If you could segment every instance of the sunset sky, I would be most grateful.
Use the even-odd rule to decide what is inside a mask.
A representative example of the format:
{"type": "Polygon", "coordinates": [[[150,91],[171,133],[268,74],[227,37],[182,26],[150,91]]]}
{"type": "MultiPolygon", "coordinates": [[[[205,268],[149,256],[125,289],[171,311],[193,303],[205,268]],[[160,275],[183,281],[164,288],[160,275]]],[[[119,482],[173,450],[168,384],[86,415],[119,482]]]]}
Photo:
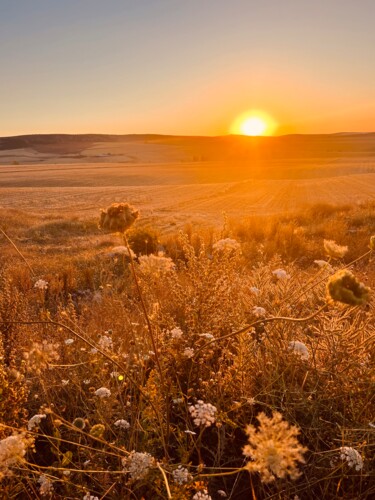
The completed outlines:
{"type": "Polygon", "coordinates": [[[229,133],[231,125],[238,115],[252,109],[261,110],[270,115],[279,125],[274,133],[326,133],[348,131],[375,131],[375,0],[76,0],[0,0],[0,136],[30,133],[150,133],[196,135],[220,135],[229,133]]]}

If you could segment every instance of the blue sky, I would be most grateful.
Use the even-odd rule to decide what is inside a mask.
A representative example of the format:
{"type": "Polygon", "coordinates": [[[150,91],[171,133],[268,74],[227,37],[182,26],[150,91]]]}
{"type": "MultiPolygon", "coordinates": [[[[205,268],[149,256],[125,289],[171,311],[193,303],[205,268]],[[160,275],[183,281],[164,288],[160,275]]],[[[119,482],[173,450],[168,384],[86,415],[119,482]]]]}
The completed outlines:
{"type": "Polygon", "coordinates": [[[261,109],[272,115],[280,125],[279,133],[294,132],[302,133],[375,130],[375,32],[374,28],[375,4],[374,0],[230,0],[0,0],[0,136],[28,133],[70,132],[203,134],[207,135],[226,134],[234,118],[248,109],[261,109]]]}

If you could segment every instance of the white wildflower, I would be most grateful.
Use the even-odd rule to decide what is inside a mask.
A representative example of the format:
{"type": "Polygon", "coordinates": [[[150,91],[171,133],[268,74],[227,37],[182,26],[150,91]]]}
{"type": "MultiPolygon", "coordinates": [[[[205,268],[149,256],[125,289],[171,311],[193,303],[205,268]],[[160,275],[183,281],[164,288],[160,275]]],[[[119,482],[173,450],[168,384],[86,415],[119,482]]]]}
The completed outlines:
{"type": "Polygon", "coordinates": [[[314,260],[314,263],[320,268],[324,268],[329,271],[333,271],[333,269],[332,267],[327,261],[323,260],[314,260]]]}
{"type": "Polygon", "coordinates": [[[142,479],[146,476],[148,472],[151,467],[155,466],[155,459],[148,453],[138,452],[132,451],[129,456],[122,461],[124,468],[130,475],[131,480],[137,480],[142,479]]]}
{"type": "Polygon", "coordinates": [[[217,411],[217,408],[209,403],[205,403],[199,399],[195,405],[189,405],[189,411],[193,420],[194,424],[198,426],[203,425],[207,427],[211,426],[215,421],[215,415],[217,411]]]}
{"type": "Polygon", "coordinates": [[[98,344],[102,350],[112,350],[113,348],[113,343],[112,338],[106,335],[101,335],[98,344]]]}
{"type": "Polygon", "coordinates": [[[70,345],[74,343],[74,339],[70,339],[72,338],[65,340],[65,345],[70,345]]]}
{"type": "MultiPolygon", "coordinates": [[[[122,255],[129,256],[129,252],[127,247],[125,246],[115,246],[117,247],[113,247],[108,254],[108,255],[112,257],[113,256],[122,255]]],[[[133,260],[136,256],[135,254],[130,248],[130,256],[133,260]]]]}
{"type": "Polygon", "coordinates": [[[122,419],[118,419],[114,424],[114,426],[119,428],[120,429],[125,429],[125,430],[130,428],[130,423],[126,420],[122,419]]]}
{"type": "Polygon", "coordinates": [[[363,468],[363,460],[361,456],[358,451],[351,447],[341,447],[340,450],[340,456],[341,460],[346,460],[347,463],[349,467],[353,468],[353,466],[357,472],[363,468]]]}
{"type": "Polygon", "coordinates": [[[90,384],[91,380],[89,379],[84,379],[83,382],[83,384],[88,385],[90,384]]]}
{"type": "Polygon", "coordinates": [[[209,495],[207,490],[205,488],[204,490],[197,492],[192,498],[192,500],[212,500],[212,497],[209,495]]]}
{"type": "Polygon", "coordinates": [[[111,391],[103,386],[95,391],[95,395],[101,398],[106,398],[111,396],[111,391]]]}
{"type": "Polygon", "coordinates": [[[38,482],[40,485],[39,492],[41,496],[50,496],[54,492],[53,483],[45,474],[43,474],[39,477],[38,482]]]}
{"type": "Polygon", "coordinates": [[[140,269],[143,273],[156,276],[170,272],[175,269],[175,265],[171,258],[164,256],[163,252],[159,252],[158,255],[151,254],[149,255],[143,255],[139,257],[139,263],[140,269]]]}
{"type": "Polygon", "coordinates": [[[96,496],[91,495],[88,491],[83,498],[82,500],[98,500],[100,499],[96,496]]]}
{"type": "Polygon", "coordinates": [[[293,351],[294,353],[298,355],[303,359],[307,360],[309,357],[309,351],[307,347],[303,342],[297,341],[291,341],[289,344],[289,349],[293,351]]]}
{"type": "Polygon", "coordinates": [[[94,347],[92,348],[91,348],[89,352],[92,354],[96,354],[98,351],[98,349],[94,347]]]}
{"type": "Polygon", "coordinates": [[[327,255],[332,258],[335,259],[343,258],[347,252],[349,247],[345,246],[341,246],[336,244],[335,241],[331,240],[324,240],[324,249],[327,255]]]}
{"type": "Polygon", "coordinates": [[[183,398],[175,398],[172,400],[174,404],[178,404],[183,403],[184,399],[183,401],[183,398]]]}
{"type": "Polygon", "coordinates": [[[217,252],[228,252],[226,253],[240,251],[241,247],[240,243],[238,243],[235,239],[228,238],[219,240],[213,244],[213,250],[217,252]]]}
{"type": "Polygon", "coordinates": [[[42,279],[40,279],[35,282],[34,287],[35,288],[42,290],[46,290],[48,287],[48,282],[42,279]]]}
{"type": "Polygon", "coordinates": [[[179,465],[177,469],[173,470],[172,474],[174,482],[181,485],[188,482],[192,479],[192,477],[187,468],[183,467],[184,466],[179,465]]]}
{"type": "Polygon", "coordinates": [[[14,434],[1,440],[0,441],[0,482],[3,477],[11,474],[10,468],[18,463],[23,461],[26,454],[27,448],[33,444],[33,438],[28,438],[23,434],[14,434]]]}
{"type": "Polygon", "coordinates": [[[183,336],[183,331],[178,327],[174,327],[170,332],[172,339],[173,339],[177,340],[182,338],[183,336]]]}
{"type": "Polygon", "coordinates": [[[253,293],[255,295],[259,295],[260,291],[257,287],[250,287],[249,289],[251,293],[253,293]]]}
{"type": "Polygon", "coordinates": [[[184,356],[188,358],[192,358],[194,355],[194,349],[192,348],[185,348],[183,352],[183,356],[184,356]]]}
{"type": "Polygon", "coordinates": [[[46,414],[37,414],[35,415],[29,419],[28,424],[27,423],[28,430],[32,430],[36,427],[38,427],[41,422],[41,420],[46,418],[46,414]]]}
{"type": "Polygon", "coordinates": [[[284,269],[280,269],[280,268],[273,271],[272,272],[272,273],[277,279],[282,280],[289,279],[290,277],[290,276],[284,269]]]}
{"type": "Polygon", "coordinates": [[[255,306],[254,306],[252,310],[253,314],[258,317],[264,317],[266,315],[266,311],[263,307],[255,306]]]}

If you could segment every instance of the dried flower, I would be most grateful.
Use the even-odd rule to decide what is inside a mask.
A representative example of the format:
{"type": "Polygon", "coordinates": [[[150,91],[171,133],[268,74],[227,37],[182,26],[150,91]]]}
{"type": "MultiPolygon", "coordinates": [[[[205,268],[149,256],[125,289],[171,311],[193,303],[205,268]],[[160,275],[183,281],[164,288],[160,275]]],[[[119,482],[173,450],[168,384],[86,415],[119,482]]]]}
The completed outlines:
{"type": "Polygon", "coordinates": [[[46,290],[48,287],[48,282],[42,279],[40,279],[35,282],[34,287],[35,288],[42,290],[46,290]]]}
{"type": "Polygon", "coordinates": [[[303,359],[307,360],[309,357],[309,351],[305,344],[303,342],[297,341],[291,341],[289,344],[289,349],[293,351],[294,353],[298,355],[303,359]]]}
{"type": "Polygon", "coordinates": [[[275,480],[275,478],[284,478],[288,475],[293,479],[299,478],[299,473],[297,467],[296,462],[300,462],[304,463],[303,454],[306,450],[298,441],[297,437],[299,430],[294,426],[289,426],[288,422],[282,420],[282,415],[276,411],[270,419],[262,411],[257,418],[260,424],[258,430],[252,425],[248,425],[246,431],[250,443],[244,447],[243,454],[251,459],[247,464],[246,468],[250,471],[259,472],[263,482],[270,482],[275,480]]]}
{"type": "Polygon", "coordinates": [[[173,470],[172,475],[174,482],[181,485],[182,484],[189,482],[192,478],[191,474],[189,473],[188,469],[180,465],[179,465],[177,469],[173,470]]]}
{"type": "Polygon", "coordinates": [[[253,293],[255,295],[259,295],[260,291],[257,287],[250,287],[249,289],[251,293],[253,293]]]}
{"type": "Polygon", "coordinates": [[[59,359],[59,355],[57,351],[58,346],[55,344],[51,344],[46,341],[44,341],[41,343],[34,342],[29,352],[25,352],[24,356],[27,362],[27,367],[29,372],[33,372],[39,375],[44,369],[48,368],[51,363],[59,359]]]}
{"type": "Polygon", "coordinates": [[[375,251],[375,235],[374,235],[370,237],[370,242],[369,246],[372,251],[375,251]]]}
{"type": "Polygon", "coordinates": [[[182,354],[183,354],[184,357],[191,358],[194,356],[194,349],[192,348],[185,348],[182,354]]]}
{"type": "Polygon", "coordinates": [[[38,427],[41,422],[41,420],[46,418],[46,414],[37,414],[35,415],[29,419],[28,424],[27,423],[28,430],[32,430],[36,427],[38,427]]]}
{"type": "Polygon", "coordinates": [[[197,492],[192,498],[192,500],[212,500],[212,497],[209,495],[207,490],[205,488],[204,490],[197,492]]]}
{"type": "Polygon", "coordinates": [[[235,239],[227,238],[225,239],[221,239],[214,243],[212,247],[214,251],[218,252],[227,253],[236,252],[241,250],[241,245],[235,239]]]}
{"type": "Polygon", "coordinates": [[[85,428],[86,424],[83,418],[77,417],[79,418],[75,418],[73,422],[73,426],[77,427],[78,429],[83,430],[85,428]]]}
{"type": "Polygon", "coordinates": [[[129,456],[123,460],[123,464],[124,468],[130,475],[131,481],[142,479],[146,476],[148,472],[151,467],[155,466],[155,460],[149,453],[132,451],[129,456]]]}
{"type": "Polygon", "coordinates": [[[324,249],[327,255],[332,258],[335,259],[339,259],[344,257],[348,250],[348,246],[340,246],[335,243],[335,241],[331,240],[324,240],[324,249]]]}
{"type": "Polygon", "coordinates": [[[329,299],[353,306],[357,305],[361,305],[367,302],[369,299],[370,288],[366,287],[363,283],[360,283],[354,275],[349,271],[344,269],[339,271],[329,278],[327,285],[327,295],[329,299]]]}
{"type": "Polygon", "coordinates": [[[90,435],[95,436],[93,437],[101,438],[103,435],[105,431],[105,426],[102,424],[95,424],[90,430],[90,435]]]}
{"type": "MultiPolygon", "coordinates": [[[[112,248],[110,252],[108,252],[108,255],[111,256],[115,256],[120,255],[129,256],[129,251],[127,247],[123,245],[121,246],[117,246],[112,248]]],[[[134,259],[136,256],[134,252],[130,249],[130,258],[134,259]]]]}
{"type": "Polygon", "coordinates": [[[91,495],[88,491],[83,498],[82,500],[98,500],[100,499],[96,496],[91,495]]]}
{"type": "Polygon", "coordinates": [[[54,490],[53,486],[53,482],[44,474],[43,474],[39,477],[38,482],[40,485],[39,492],[41,496],[49,496],[53,494],[54,490]]]}
{"type": "Polygon", "coordinates": [[[172,339],[173,339],[177,340],[182,338],[183,336],[183,331],[178,327],[174,327],[170,332],[172,339]]]}
{"type": "Polygon", "coordinates": [[[114,203],[104,211],[102,208],[100,217],[99,228],[115,232],[124,232],[132,226],[140,213],[127,203],[114,203]]]}
{"type": "Polygon", "coordinates": [[[111,396],[111,391],[103,386],[95,391],[95,395],[101,398],[106,398],[111,396]]]}
{"type": "Polygon", "coordinates": [[[139,257],[139,262],[140,270],[145,274],[153,276],[158,277],[163,274],[173,271],[175,269],[175,265],[170,257],[165,257],[163,252],[159,252],[158,255],[151,254],[149,255],[143,255],[139,257]]]}
{"type": "Polygon", "coordinates": [[[193,420],[194,424],[198,426],[202,425],[208,427],[215,423],[215,415],[217,411],[216,407],[209,403],[205,403],[199,399],[195,405],[189,405],[189,411],[193,420]]]}
{"type": "Polygon", "coordinates": [[[98,343],[101,349],[106,350],[112,350],[113,348],[113,342],[112,338],[106,335],[101,335],[99,340],[98,343]]]}
{"type": "Polygon", "coordinates": [[[27,450],[34,442],[33,438],[27,436],[23,433],[19,434],[14,434],[5,438],[0,441],[0,482],[3,477],[11,475],[11,468],[18,463],[23,462],[27,450]]]}
{"type": "Polygon", "coordinates": [[[264,317],[266,315],[266,311],[263,307],[255,306],[254,306],[252,310],[253,314],[258,317],[264,317]]]}
{"type": "Polygon", "coordinates": [[[323,268],[330,272],[334,269],[332,267],[327,261],[323,260],[314,260],[314,263],[318,265],[319,268],[323,268]]]}
{"type": "Polygon", "coordinates": [[[129,422],[123,419],[118,419],[114,424],[114,426],[119,428],[121,429],[125,429],[125,430],[130,428],[130,426],[129,422]]]}
{"type": "Polygon", "coordinates": [[[72,345],[70,344],[74,343],[74,339],[70,339],[72,338],[65,340],[65,345],[72,345]]]}
{"type": "Polygon", "coordinates": [[[363,467],[363,460],[361,456],[358,451],[351,447],[341,447],[340,450],[340,456],[341,460],[346,460],[347,463],[349,467],[353,468],[357,471],[361,470],[363,467]]]}

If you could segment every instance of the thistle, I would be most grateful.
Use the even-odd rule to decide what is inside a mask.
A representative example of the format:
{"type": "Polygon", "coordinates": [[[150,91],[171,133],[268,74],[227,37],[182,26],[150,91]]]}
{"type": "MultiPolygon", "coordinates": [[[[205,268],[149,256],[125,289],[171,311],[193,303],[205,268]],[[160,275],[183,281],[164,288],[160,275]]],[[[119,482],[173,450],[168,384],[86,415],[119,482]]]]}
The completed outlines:
{"type": "Polygon", "coordinates": [[[366,287],[363,283],[359,282],[355,276],[349,270],[341,270],[331,276],[327,284],[327,296],[328,300],[333,301],[341,302],[345,304],[355,306],[364,304],[369,300],[370,288],[366,287]]]}
{"type": "Polygon", "coordinates": [[[131,227],[139,216],[139,212],[133,207],[127,203],[114,203],[105,210],[101,210],[101,212],[99,224],[99,228],[110,231],[115,232],[119,232],[123,233],[131,227]]]}

